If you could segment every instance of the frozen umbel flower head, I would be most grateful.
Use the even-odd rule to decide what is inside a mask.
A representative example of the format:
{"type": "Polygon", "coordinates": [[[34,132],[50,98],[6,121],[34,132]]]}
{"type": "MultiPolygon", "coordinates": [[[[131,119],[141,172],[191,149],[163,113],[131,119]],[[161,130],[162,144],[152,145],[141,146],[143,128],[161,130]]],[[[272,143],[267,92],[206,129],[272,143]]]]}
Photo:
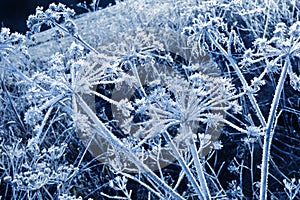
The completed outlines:
{"type": "MultiPolygon", "coordinates": [[[[174,20],[175,25],[178,19],[170,16],[174,12],[165,10],[163,4],[155,8],[151,23],[145,26],[146,20],[135,8],[135,18],[131,17],[132,13],[120,12],[124,20],[121,24],[118,20],[119,27],[132,27],[125,33],[119,32],[114,39],[101,44],[98,48],[100,55],[96,55],[112,61],[101,64],[103,68],[115,71],[121,70],[116,77],[106,76],[107,80],[98,82],[113,84],[100,84],[90,93],[101,99],[93,102],[101,106],[94,106],[94,111],[114,134],[118,136],[125,146],[132,150],[138,158],[152,170],[164,167],[176,160],[166,140],[162,137],[162,133],[168,132],[179,150],[184,151],[189,150],[188,139],[193,138],[202,139],[198,137],[199,130],[204,127],[204,134],[211,134],[210,139],[203,142],[203,150],[200,156],[205,156],[212,149],[216,149],[215,145],[222,130],[222,121],[226,110],[230,107],[227,101],[234,92],[232,85],[229,80],[219,77],[219,72],[217,67],[203,51],[196,53],[194,49],[188,49],[186,36],[181,34],[181,30],[168,27],[166,18],[174,20]],[[130,25],[126,24],[130,18],[130,25]],[[157,24],[153,23],[156,19],[157,24]],[[161,160],[157,160],[159,156],[161,160]]],[[[95,134],[93,141],[87,142],[90,152],[101,160],[120,170],[125,170],[131,172],[137,171],[135,165],[113,147],[101,137],[95,134]]],[[[89,105],[94,104],[89,100],[89,105]]],[[[134,4],[126,6],[138,6],[134,4]]],[[[82,132],[82,136],[88,135],[82,132]]],[[[121,9],[120,6],[114,9],[121,9]]],[[[117,26],[114,30],[118,30],[117,26]]]]}

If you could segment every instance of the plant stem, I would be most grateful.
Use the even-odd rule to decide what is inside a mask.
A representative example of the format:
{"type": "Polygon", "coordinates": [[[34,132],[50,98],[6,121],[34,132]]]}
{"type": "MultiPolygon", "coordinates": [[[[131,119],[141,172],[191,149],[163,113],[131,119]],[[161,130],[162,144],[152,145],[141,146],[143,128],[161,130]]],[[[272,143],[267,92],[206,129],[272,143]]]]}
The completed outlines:
{"type": "Polygon", "coordinates": [[[290,62],[289,57],[287,57],[280,76],[278,84],[276,88],[273,100],[271,106],[268,120],[265,132],[263,148],[262,166],[261,169],[261,179],[260,196],[260,200],[266,200],[267,198],[267,190],[268,178],[269,168],[270,152],[273,135],[274,131],[274,127],[273,126],[281,94],[281,93],[283,89],[288,69],[290,62]]]}
{"type": "Polygon", "coordinates": [[[57,22],[53,22],[54,25],[63,31],[67,33],[77,40],[78,41],[87,49],[97,54],[99,54],[99,52],[94,48],[86,42],[77,34],[72,34],[65,28],[58,23],[57,22]]]}
{"type": "Polygon", "coordinates": [[[171,138],[167,131],[164,131],[162,135],[170,146],[172,150],[175,155],[175,156],[183,170],[188,179],[191,183],[192,184],[194,189],[197,193],[200,200],[206,200],[206,198],[203,193],[203,191],[201,191],[200,187],[195,179],[195,178],[190,170],[188,166],[185,162],[184,160],[178,151],[171,138]]]}
{"type": "Polygon", "coordinates": [[[205,177],[202,164],[200,161],[196,147],[194,139],[192,137],[189,139],[191,151],[194,162],[196,169],[199,181],[200,181],[200,185],[204,194],[206,200],[207,199],[211,199],[210,191],[209,191],[205,177]]]}
{"type": "MultiPolygon", "coordinates": [[[[249,88],[249,86],[246,80],[237,64],[231,55],[230,56],[226,50],[215,40],[211,34],[211,33],[208,32],[207,34],[209,38],[216,46],[226,58],[232,66],[241,82],[244,88],[249,88]]],[[[257,102],[254,96],[251,92],[247,92],[247,96],[248,96],[251,103],[260,121],[264,128],[265,126],[266,128],[266,122],[264,118],[257,102]]]]}

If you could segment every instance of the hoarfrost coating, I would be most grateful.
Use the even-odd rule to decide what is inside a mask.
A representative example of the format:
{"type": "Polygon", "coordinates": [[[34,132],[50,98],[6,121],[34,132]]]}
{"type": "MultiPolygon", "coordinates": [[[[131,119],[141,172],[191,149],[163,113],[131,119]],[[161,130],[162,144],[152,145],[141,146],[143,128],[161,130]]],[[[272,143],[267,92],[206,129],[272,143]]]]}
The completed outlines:
{"type": "Polygon", "coordinates": [[[298,17],[299,3],[292,1],[255,1],[167,1],[119,1],[116,6],[73,19],[74,11],[61,4],[51,4],[48,9],[37,8],[37,12],[29,17],[28,25],[31,30],[26,37],[3,27],[0,33],[0,184],[1,199],[244,199],[299,199],[299,193],[299,70],[299,26],[298,17]],[[51,26],[50,30],[38,33],[42,26],[51,26]]]}

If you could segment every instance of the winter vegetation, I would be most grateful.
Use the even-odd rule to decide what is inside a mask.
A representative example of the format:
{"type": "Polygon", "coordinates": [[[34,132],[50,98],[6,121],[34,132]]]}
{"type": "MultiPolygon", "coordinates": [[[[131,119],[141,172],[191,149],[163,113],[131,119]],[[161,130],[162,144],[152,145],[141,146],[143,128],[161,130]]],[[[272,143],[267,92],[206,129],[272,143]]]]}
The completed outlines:
{"type": "Polygon", "coordinates": [[[27,36],[11,32],[8,28],[1,28],[0,36],[0,199],[24,200],[29,199],[48,200],[113,199],[198,199],[203,200],[218,199],[300,199],[300,67],[300,35],[299,2],[290,0],[236,0],[232,1],[222,0],[164,0],[125,0],[108,9],[97,9],[98,1],[88,7],[91,12],[75,19],[75,12],[62,4],[50,4],[48,8],[37,7],[35,14],[29,16],[27,21],[28,31],[27,36]]]}

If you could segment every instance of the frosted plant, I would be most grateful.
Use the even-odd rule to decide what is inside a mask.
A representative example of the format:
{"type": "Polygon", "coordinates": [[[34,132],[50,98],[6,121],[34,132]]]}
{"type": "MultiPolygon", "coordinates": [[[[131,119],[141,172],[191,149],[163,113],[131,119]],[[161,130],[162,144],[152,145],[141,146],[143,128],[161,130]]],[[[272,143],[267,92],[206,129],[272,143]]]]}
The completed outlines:
{"type": "Polygon", "coordinates": [[[36,10],[36,14],[34,15],[30,15],[27,21],[27,25],[30,30],[34,33],[36,32],[40,32],[41,28],[42,25],[45,24],[49,26],[53,26],[56,24],[58,24],[59,20],[65,21],[64,22],[67,30],[70,30],[71,33],[75,34],[76,30],[73,26],[71,27],[69,19],[74,16],[75,12],[71,9],[68,8],[64,5],[60,3],[56,5],[56,4],[52,3],[46,11],[43,11],[43,7],[37,7],[36,10]]]}
{"type": "Polygon", "coordinates": [[[88,49],[97,53],[98,52],[94,49],[81,38],[78,33],[77,27],[72,18],[73,18],[75,14],[74,10],[71,9],[67,7],[63,4],[59,3],[57,4],[53,3],[49,5],[49,8],[44,11],[42,7],[38,7],[36,8],[36,12],[34,15],[30,15],[28,18],[27,22],[27,26],[30,30],[27,34],[28,37],[34,40],[33,34],[41,31],[41,26],[45,25],[49,27],[56,27],[58,28],[54,34],[55,35],[51,35],[56,39],[58,39],[66,33],[69,34],[82,44],[88,49]]]}
{"type": "MultiPolygon", "coordinates": [[[[299,160],[297,156],[299,151],[299,67],[299,4],[295,1],[196,1],[192,0],[174,1],[127,0],[119,3],[114,7],[94,13],[84,19],[98,19],[87,32],[81,20],[73,19],[75,12],[61,4],[51,4],[47,10],[38,7],[35,14],[29,17],[27,24],[30,29],[29,38],[39,41],[39,37],[47,33],[50,39],[46,42],[52,55],[41,55],[43,51],[35,51],[31,56],[27,51],[40,45],[17,33],[11,33],[4,27],[0,34],[0,137],[0,196],[6,199],[97,199],[111,198],[126,199],[265,199],[269,198],[296,199],[299,195],[299,160]],[[45,25],[53,29],[38,34],[45,25]],[[37,56],[43,61],[34,62],[37,56]]],[[[93,1],[94,11],[99,1],[93,1]]]]}

